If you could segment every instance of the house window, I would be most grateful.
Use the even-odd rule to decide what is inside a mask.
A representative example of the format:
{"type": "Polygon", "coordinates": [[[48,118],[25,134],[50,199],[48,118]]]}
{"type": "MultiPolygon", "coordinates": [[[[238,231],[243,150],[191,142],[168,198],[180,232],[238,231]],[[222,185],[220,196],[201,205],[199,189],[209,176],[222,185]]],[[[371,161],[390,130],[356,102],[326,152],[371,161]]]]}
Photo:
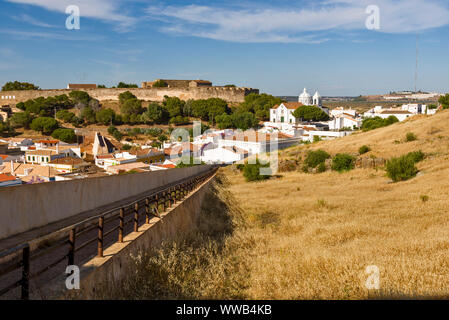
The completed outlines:
{"type": "Polygon", "coordinates": [[[289,122],[292,123],[292,119],[290,119],[289,122]]]}
{"type": "Polygon", "coordinates": [[[272,122],[276,122],[276,119],[274,117],[272,122]]]}
{"type": "Polygon", "coordinates": [[[281,120],[281,122],[284,123],[284,117],[282,115],[281,120]]]}
{"type": "Polygon", "coordinates": [[[47,156],[46,161],[49,162],[49,157],[48,158],[47,156]]]}
{"type": "Polygon", "coordinates": [[[33,155],[32,159],[33,163],[35,161],[35,157],[33,155]]]}

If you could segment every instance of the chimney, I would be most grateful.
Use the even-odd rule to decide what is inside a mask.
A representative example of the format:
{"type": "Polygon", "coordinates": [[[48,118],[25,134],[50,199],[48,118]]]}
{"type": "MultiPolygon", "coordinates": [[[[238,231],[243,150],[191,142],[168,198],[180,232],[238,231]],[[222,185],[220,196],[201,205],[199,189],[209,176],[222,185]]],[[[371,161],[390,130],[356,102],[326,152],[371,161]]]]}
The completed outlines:
{"type": "Polygon", "coordinates": [[[57,142],[56,145],[56,153],[59,154],[59,142],[57,142]]]}
{"type": "Polygon", "coordinates": [[[14,164],[13,160],[10,161],[11,168],[10,172],[11,170],[11,175],[15,176],[14,171],[14,164]]]}

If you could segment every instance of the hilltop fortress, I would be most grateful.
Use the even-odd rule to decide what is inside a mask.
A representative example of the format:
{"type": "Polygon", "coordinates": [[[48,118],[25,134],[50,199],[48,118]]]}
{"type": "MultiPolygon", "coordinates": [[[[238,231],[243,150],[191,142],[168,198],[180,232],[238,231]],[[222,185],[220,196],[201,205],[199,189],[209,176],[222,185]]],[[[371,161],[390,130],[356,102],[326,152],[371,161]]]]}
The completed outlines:
{"type": "MultiPolygon", "coordinates": [[[[229,86],[212,86],[211,81],[199,80],[163,80],[159,79],[152,82],[142,82],[142,88],[92,88],[92,85],[76,85],[76,90],[86,91],[92,97],[100,101],[109,100],[118,100],[119,94],[124,92],[129,91],[139,99],[146,101],[154,101],[159,102],[163,101],[164,96],[177,97],[183,100],[196,99],[220,98],[232,103],[239,103],[244,101],[245,96],[251,93],[259,93],[258,89],[229,86]],[[163,81],[165,87],[154,87],[153,84],[159,81],[163,81]]],[[[48,90],[34,90],[12,91],[0,91],[0,105],[12,105],[32,99],[40,97],[47,97],[68,94],[75,89],[52,89],[48,90]]]]}

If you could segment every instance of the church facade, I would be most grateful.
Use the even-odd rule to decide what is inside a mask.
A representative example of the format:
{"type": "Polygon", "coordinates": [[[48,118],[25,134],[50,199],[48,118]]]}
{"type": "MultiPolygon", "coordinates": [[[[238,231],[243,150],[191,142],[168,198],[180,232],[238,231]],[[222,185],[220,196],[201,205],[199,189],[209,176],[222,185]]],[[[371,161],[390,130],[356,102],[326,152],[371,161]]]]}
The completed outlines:
{"type": "Polygon", "coordinates": [[[328,114],[329,114],[329,110],[322,106],[322,99],[321,95],[317,92],[312,97],[307,91],[304,87],[304,91],[299,95],[298,102],[286,102],[276,106],[270,109],[270,123],[276,123],[293,124],[298,123],[296,119],[293,115],[293,113],[298,107],[303,106],[314,106],[318,107],[328,114]]]}

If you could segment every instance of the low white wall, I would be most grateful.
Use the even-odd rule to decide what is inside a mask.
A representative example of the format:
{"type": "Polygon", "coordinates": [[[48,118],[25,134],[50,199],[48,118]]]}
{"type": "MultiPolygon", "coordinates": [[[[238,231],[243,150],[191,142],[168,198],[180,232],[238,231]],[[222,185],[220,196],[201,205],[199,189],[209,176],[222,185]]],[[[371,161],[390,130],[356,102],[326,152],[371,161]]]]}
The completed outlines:
{"type": "Polygon", "coordinates": [[[46,225],[113,202],[123,200],[157,188],[209,170],[211,166],[196,166],[192,167],[152,172],[74,180],[0,188],[0,239],[46,225]]]}

